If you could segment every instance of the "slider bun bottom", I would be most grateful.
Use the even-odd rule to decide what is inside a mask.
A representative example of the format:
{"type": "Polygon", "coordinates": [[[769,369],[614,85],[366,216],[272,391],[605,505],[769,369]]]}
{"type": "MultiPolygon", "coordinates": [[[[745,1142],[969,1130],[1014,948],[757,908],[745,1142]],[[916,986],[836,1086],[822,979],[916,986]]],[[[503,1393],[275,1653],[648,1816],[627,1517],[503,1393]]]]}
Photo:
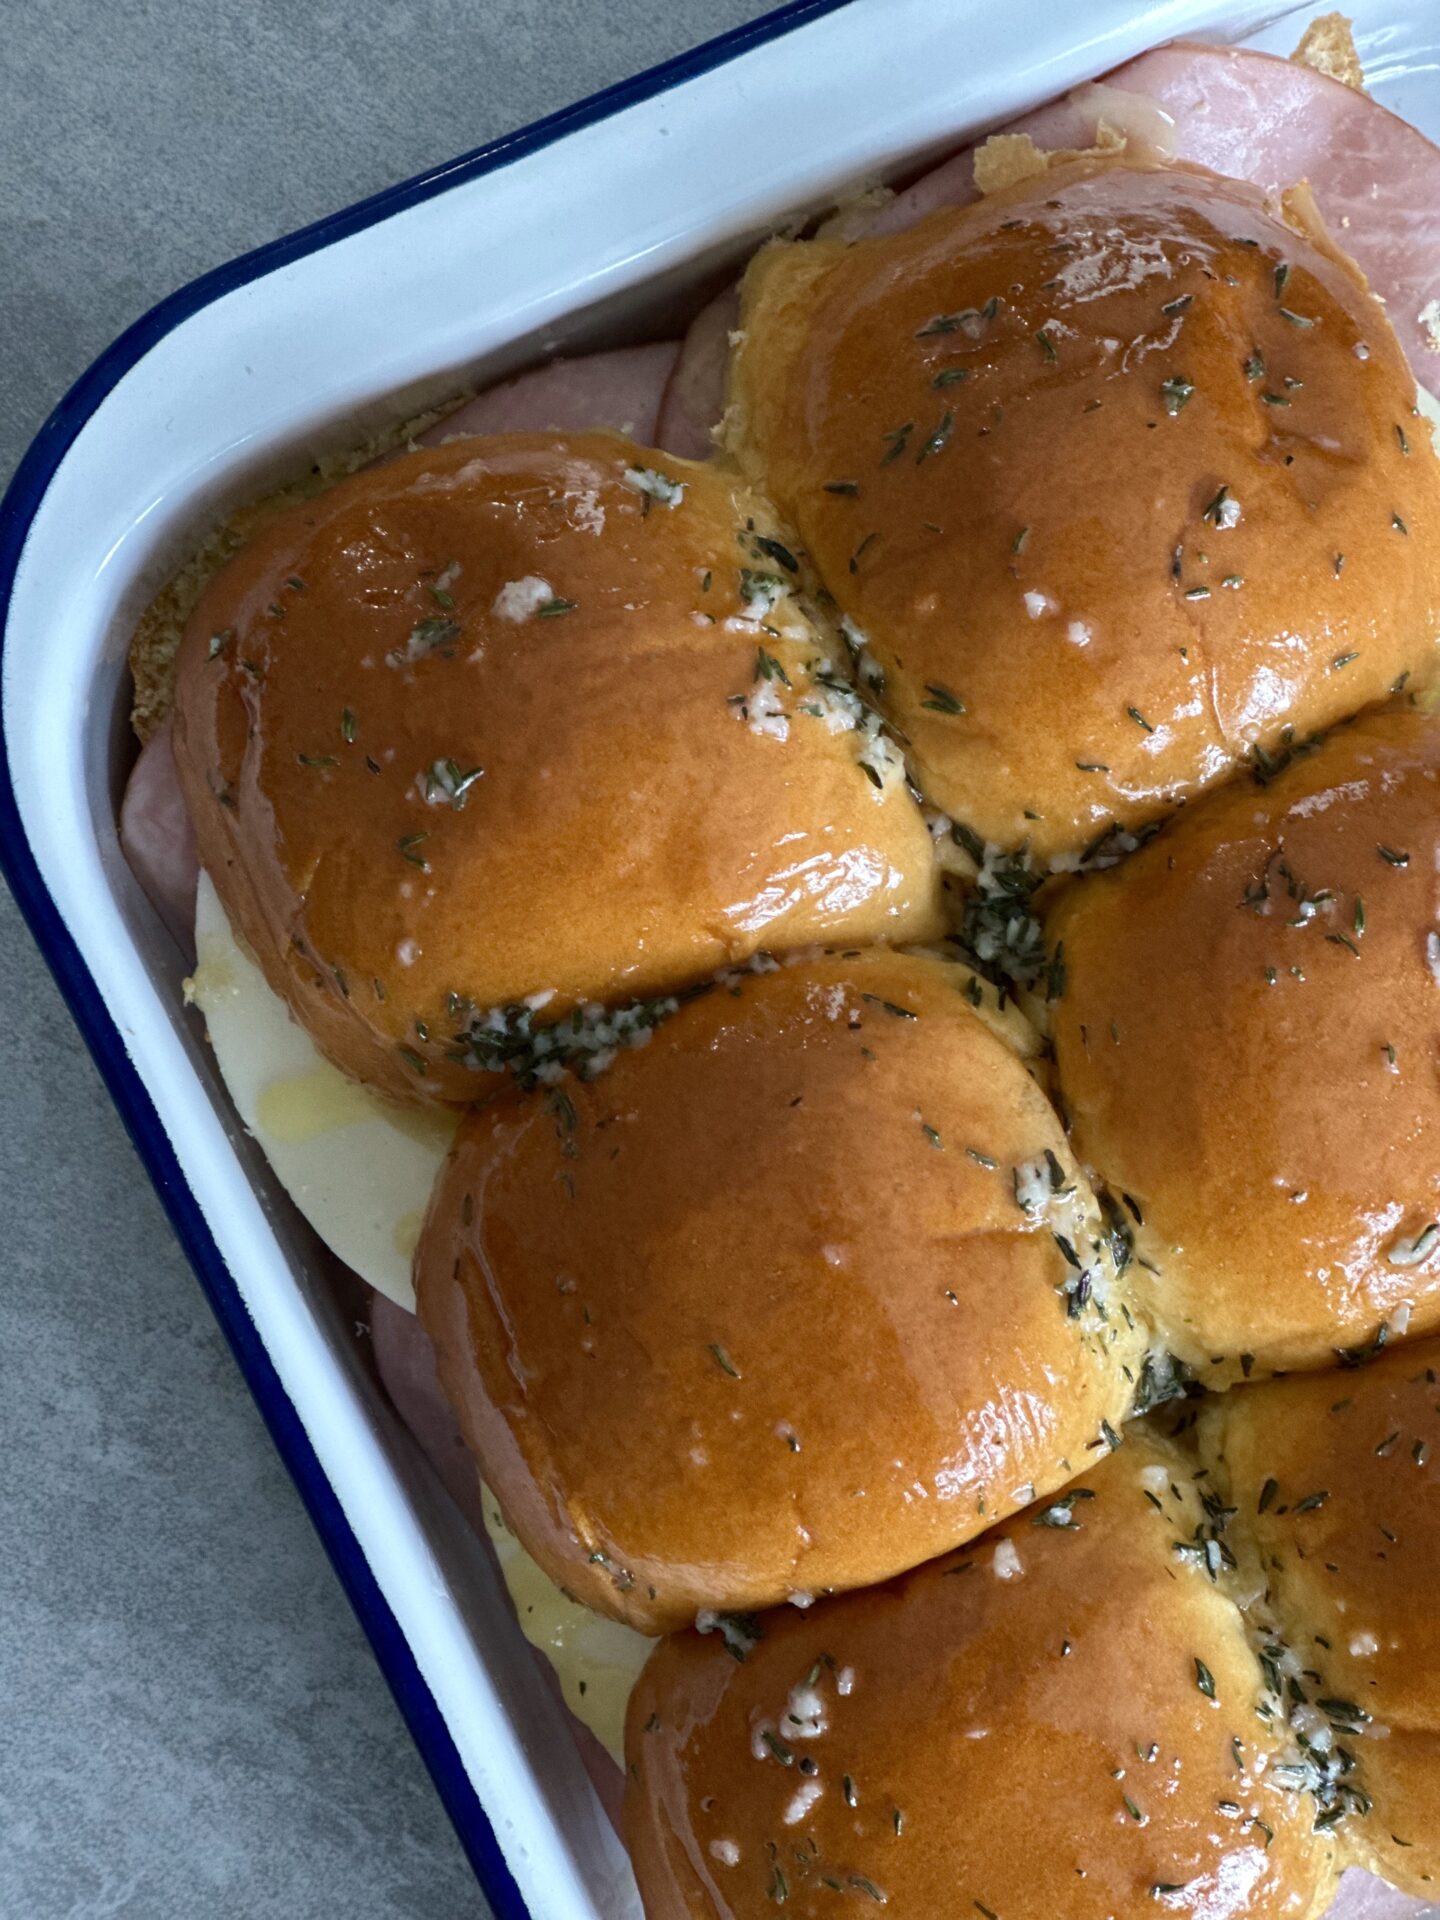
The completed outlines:
{"type": "Polygon", "coordinates": [[[626,1830],[648,1916],[767,1920],[783,1891],[787,1913],[826,1915],[835,1904],[830,1880],[855,1897],[867,1881],[898,1920],[991,1913],[1015,1920],[1143,1920],[1157,1912],[1302,1918],[1322,1911],[1333,1883],[1332,1841],[1311,1831],[1312,1804],[1265,1781],[1267,1731],[1256,1715],[1258,1671],[1237,1610],[1198,1568],[1177,1561],[1172,1546],[1202,1519],[1187,1465],[1162,1442],[1135,1438],[1077,1485],[1073,1528],[1051,1528],[1019,1516],[981,1542],[871,1591],[763,1617],[759,1642],[739,1665],[717,1638],[687,1633],[663,1642],[644,1670],[629,1709],[626,1830]],[[1213,1701],[1197,1684],[1198,1660],[1213,1683],[1213,1701]]]}

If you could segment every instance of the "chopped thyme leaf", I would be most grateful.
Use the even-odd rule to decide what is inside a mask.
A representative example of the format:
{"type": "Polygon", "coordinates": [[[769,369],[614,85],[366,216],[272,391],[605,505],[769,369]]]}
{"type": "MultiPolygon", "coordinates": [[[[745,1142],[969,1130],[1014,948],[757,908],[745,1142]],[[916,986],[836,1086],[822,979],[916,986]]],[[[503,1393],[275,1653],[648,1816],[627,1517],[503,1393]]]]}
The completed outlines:
{"type": "Polygon", "coordinates": [[[896,429],[888,431],[881,436],[887,443],[887,450],[880,463],[883,467],[898,459],[904,453],[915,424],[912,419],[896,429]]]}
{"type": "Polygon", "coordinates": [[[348,744],[353,744],[357,734],[357,721],[354,713],[349,707],[342,709],[340,728],[343,740],[348,744]]]}
{"type": "Polygon", "coordinates": [[[1162,382],[1160,389],[1167,414],[1172,417],[1177,416],[1196,391],[1193,383],[1181,376],[1173,376],[1162,382]]]}
{"type": "Polygon", "coordinates": [[[1395,868],[1403,868],[1408,866],[1410,858],[1408,852],[1395,850],[1381,843],[1377,849],[1382,859],[1395,868]]]}
{"type": "Polygon", "coordinates": [[[1328,1490],[1321,1490],[1306,1496],[1294,1504],[1292,1512],[1297,1515],[1304,1512],[1317,1510],[1327,1502],[1330,1496],[1328,1490]]]}
{"type": "Polygon", "coordinates": [[[895,1017],[913,1021],[918,1019],[918,1014],[911,1010],[869,992],[862,992],[861,997],[863,1001],[880,1006],[888,1014],[895,1017]]]}
{"type": "Polygon", "coordinates": [[[1213,1701],[1217,1698],[1214,1679],[1209,1667],[1198,1657],[1194,1657],[1195,1683],[1204,1696],[1213,1701]]]}
{"type": "Polygon", "coordinates": [[[1325,935],[1327,943],[1345,946],[1356,958],[1360,958],[1360,950],[1351,937],[1343,932],[1332,932],[1325,935]]]}
{"type": "Polygon", "coordinates": [[[1202,585],[1187,589],[1184,595],[1185,599],[1192,601],[1207,599],[1211,596],[1211,588],[1202,585]]]}
{"type": "Polygon", "coordinates": [[[432,615],[417,622],[412,627],[408,642],[408,653],[412,659],[425,652],[430,652],[449,645],[460,637],[461,629],[457,623],[452,620],[432,615]]]}
{"type": "Polygon", "coordinates": [[[1239,522],[1241,510],[1239,503],[1230,493],[1228,485],[1222,485],[1203,511],[1202,518],[1221,530],[1233,528],[1239,522]]]}
{"type": "Polygon", "coordinates": [[[427,1074],[428,1068],[426,1061],[414,1049],[402,1044],[397,1047],[397,1051],[410,1067],[419,1075],[423,1076],[427,1074]]]}
{"type": "Polygon", "coordinates": [[[1279,312],[1282,318],[1289,324],[1297,328],[1305,329],[1312,328],[1316,323],[1313,317],[1302,315],[1281,305],[1279,312]]]}
{"type": "Polygon", "coordinates": [[[1126,709],[1127,715],[1148,734],[1153,734],[1155,730],[1153,726],[1145,717],[1135,705],[1129,705],[1126,709]]]}
{"type": "Polygon", "coordinates": [[[922,445],[916,457],[916,465],[921,464],[930,456],[941,451],[948,443],[952,433],[954,424],[954,414],[947,408],[935,429],[922,445]]]}
{"type": "Polygon", "coordinates": [[[886,1898],[875,1884],[864,1875],[851,1874],[848,1883],[850,1887],[864,1894],[877,1904],[887,1904],[886,1898]]]}
{"type": "Polygon", "coordinates": [[[964,704],[950,689],[939,683],[926,683],[925,692],[929,697],[920,703],[923,708],[954,716],[964,716],[967,710],[964,704]]]}
{"type": "Polygon", "coordinates": [[[575,610],[578,605],[576,601],[556,596],[538,607],[537,611],[539,618],[552,618],[561,616],[575,610]]]}
{"type": "Polygon", "coordinates": [[[722,1372],[730,1378],[738,1380],[744,1377],[736,1367],[724,1347],[716,1343],[709,1343],[707,1349],[722,1372]]]}
{"type": "Polygon", "coordinates": [[[1394,428],[1401,454],[1409,456],[1410,448],[1408,438],[1402,426],[1398,422],[1394,428]]]}
{"type": "Polygon", "coordinates": [[[1049,363],[1056,363],[1059,357],[1053,340],[1047,328],[1041,328],[1035,332],[1035,339],[1041,347],[1045,360],[1049,363]]]}
{"type": "Polygon", "coordinates": [[[1281,263],[1274,269],[1274,290],[1277,300],[1282,294],[1290,272],[1289,264],[1281,263]]]}
{"type": "Polygon", "coordinates": [[[755,544],[758,549],[790,573],[798,573],[798,562],[793,553],[776,538],[757,536],[755,544]]]}
{"type": "Polygon", "coordinates": [[[762,646],[757,648],[754,676],[755,681],[773,682],[777,680],[789,689],[792,685],[784,666],[762,646]]]}
{"type": "Polygon", "coordinates": [[[1335,657],[1331,663],[1331,671],[1340,670],[1352,663],[1360,657],[1358,650],[1354,650],[1335,657]]]}
{"type": "Polygon", "coordinates": [[[860,490],[859,484],[852,481],[840,481],[824,484],[824,491],[833,495],[849,497],[858,497],[860,490]]]}
{"type": "Polygon", "coordinates": [[[1014,537],[1011,548],[1012,554],[1018,554],[1024,551],[1031,529],[1027,526],[1021,528],[1014,537]]]}
{"type": "Polygon", "coordinates": [[[1243,368],[1247,381],[1252,383],[1265,377],[1266,369],[1263,357],[1257,349],[1245,362],[1243,368]]]}
{"type": "Polygon", "coordinates": [[[992,1157],[973,1148],[966,1148],[969,1157],[982,1167],[988,1170],[995,1170],[999,1163],[992,1157]]]}
{"type": "Polygon", "coordinates": [[[851,555],[848,563],[849,571],[853,574],[858,573],[860,560],[866,551],[880,536],[877,530],[866,535],[851,555]]]}
{"type": "Polygon", "coordinates": [[[1077,760],[1074,764],[1079,771],[1088,773],[1097,772],[1108,773],[1111,769],[1107,763],[1081,761],[1077,760]]]}
{"type": "Polygon", "coordinates": [[[453,758],[436,759],[422,777],[426,801],[431,804],[449,803],[456,811],[462,810],[473,787],[483,776],[484,768],[476,767],[464,772],[453,758]]]}
{"type": "Polygon", "coordinates": [[[1287,396],[1266,390],[1260,396],[1263,403],[1273,407],[1289,407],[1292,403],[1287,396]]]}
{"type": "Polygon", "coordinates": [[[921,1120],[921,1129],[932,1147],[943,1152],[943,1139],[936,1128],[921,1120]]]}
{"type": "Polygon", "coordinates": [[[968,380],[971,376],[971,368],[951,368],[943,370],[935,376],[931,383],[933,388],[942,389],[968,380]]]}
{"type": "Polygon", "coordinates": [[[768,1891],[770,1899],[777,1905],[784,1904],[788,1897],[788,1884],[784,1873],[777,1863],[772,1869],[772,1877],[768,1891]]]}
{"type": "Polygon", "coordinates": [[[1363,896],[1356,896],[1353,917],[1353,930],[1357,939],[1363,938],[1366,928],[1366,911],[1363,896]]]}
{"type": "Polygon", "coordinates": [[[1408,535],[1408,527],[1399,514],[1392,509],[1391,520],[1392,527],[1403,535],[1408,535]]]}
{"type": "Polygon", "coordinates": [[[339,763],[333,755],[316,755],[301,753],[297,757],[300,765],[313,769],[326,769],[336,767],[339,763]]]}
{"type": "Polygon", "coordinates": [[[1177,316],[1186,312],[1193,303],[1194,295],[1186,294],[1162,306],[1162,312],[1168,316],[1177,316]]]}
{"type": "Polygon", "coordinates": [[[409,863],[426,872],[430,871],[429,862],[415,850],[430,836],[426,830],[402,836],[397,843],[397,849],[409,863]]]}

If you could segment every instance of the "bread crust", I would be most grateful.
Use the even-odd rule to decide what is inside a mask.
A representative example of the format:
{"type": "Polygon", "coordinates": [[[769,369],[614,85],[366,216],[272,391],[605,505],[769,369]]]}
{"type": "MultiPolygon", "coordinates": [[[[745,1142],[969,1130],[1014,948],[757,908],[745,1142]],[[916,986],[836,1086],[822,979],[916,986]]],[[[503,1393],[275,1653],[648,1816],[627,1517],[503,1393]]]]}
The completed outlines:
{"type": "Polygon", "coordinates": [[[1185,813],[1121,868],[1073,886],[1051,915],[1047,937],[1063,951],[1066,990],[1051,1010],[1060,1090],[1080,1157],[1133,1199],[1144,1221],[1136,1240],[1151,1264],[1135,1276],[1163,1338],[1212,1385],[1251,1371],[1334,1365],[1337,1350],[1363,1348],[1403,1318],[1415,1335],[1440,1324],[1440,1248],[1434,1248],[1440,1160],[1440,1093],[1434,1080],[1440,1025],[1434,878],[1440,853],[1440,720],[1415,708],[1362,718],[1261,786],[1244,779],[1185,813]]]}
{"type": "Polygon", "coordinates": [[[793,560],[767,507],[728,469],[673,461],[607,433],[456,440],[357,475],[264,527],[206,588],[187,628],[180,663],[175,752],[202,855],[237,929],[318,1045],[349,1074],[402,1097],[468,1100],[485,1090],[475,1071],[519,1029],[588,1002],[648,999],[757,952],[829,939],[929,938],[940,926],[938,881],[929,836],[895,759],[875,770],[854,697],[831,686],[840,643],[822,634],[794,593],[793,560]],[[499,1022],[500,1040],[476,1047],[467,1036],[499,1022]]]}
{"type": "Polygon", "coordinates": [[[687,1623],[702,1609],[743,1610],[882,1578],[948,1547],[1083,1469],[1123,1419],[1145,1345],[1108,1258],[1099,1217],[1051,1107],[997,1026],[996,995],[963,969],[934,958],[877,951],[825,957],[738,979],[687,1005],[593,1081],[494,1103],[466,1119],[431,1203],[414,1269],[419,1313],[436,1346],[441,1383],[509,1523],[552,1578],[595,1609],[652,1633],[687,1623]]]}
{"type": "Polygon", "coordinates": [[[1440,466],[1414,412],[1414,382],[1383,311],[1323,230],[1307,191],[1270,207],[1258,189],[1193,168],[1121,160],[1079,160],[963,208],[938,211],[904,232],[857,242],[782,242],[760,250],[746,275],[740,344],[733,365],[728,440],[797,527],[825,584],[867,640],[927,797],[988,842],[1071,858],[1115,824],[1134,829],[1214,784],[1290,729],[1303,736],[1384,697],[1399,674],[1433,678],[1440,632],[1440,466]]]}

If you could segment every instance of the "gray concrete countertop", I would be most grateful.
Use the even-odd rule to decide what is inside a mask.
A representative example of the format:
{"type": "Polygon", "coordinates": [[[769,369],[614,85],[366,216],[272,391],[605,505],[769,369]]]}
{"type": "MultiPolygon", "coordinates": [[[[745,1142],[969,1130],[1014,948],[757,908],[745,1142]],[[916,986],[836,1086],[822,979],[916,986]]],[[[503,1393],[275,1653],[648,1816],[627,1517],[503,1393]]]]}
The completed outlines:
{"type": "MultiPolygon", "coordinates": [[[[0,1913],[7,1920],[456,1919],[485,1911],[420,1761],[90,1062],[9,898],[0,890],[0,1913]]],[[[357,7],[319,0],[48,0],[6,12],[0,92],[0,483],[63,390],[122,328],[162,295],[217,263],[767,10],[761,0],[372,0],[357,7]]]]}

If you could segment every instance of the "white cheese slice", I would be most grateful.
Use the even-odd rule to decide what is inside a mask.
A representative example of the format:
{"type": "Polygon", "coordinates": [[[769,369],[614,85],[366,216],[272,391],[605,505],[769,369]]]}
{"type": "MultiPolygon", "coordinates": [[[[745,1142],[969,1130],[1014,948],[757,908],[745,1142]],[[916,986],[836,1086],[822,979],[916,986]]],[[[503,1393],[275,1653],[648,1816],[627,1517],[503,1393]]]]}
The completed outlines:
{"type": "Polygon", "coordinates": [[[333,1252],[363,1279],[398,1304],[414,1311],[411,1258],[434,1182],[459,1120],[448,1112],[401,1108],[350,1080],[324,1058],[236,939],[210,878],[202,871],[197,898],[196,933],[197,966],[187,991],[205,1018],[217,1065],[238,1112],[301,1213],[333,1252]]]}
{"type": "Polygon", "coordinates": [[[489,1488],[481,1488],[485,1522],[519,1623],[528,1641],[547,1657],[559,1680],[567,1707],[603,1744],[619,1764],[623,1765],[625,1716],[631,1692],[656,1641],[614,1621],[607,1620],[567,1596],[534,1561],[506,1525],[489,1488]]]}

